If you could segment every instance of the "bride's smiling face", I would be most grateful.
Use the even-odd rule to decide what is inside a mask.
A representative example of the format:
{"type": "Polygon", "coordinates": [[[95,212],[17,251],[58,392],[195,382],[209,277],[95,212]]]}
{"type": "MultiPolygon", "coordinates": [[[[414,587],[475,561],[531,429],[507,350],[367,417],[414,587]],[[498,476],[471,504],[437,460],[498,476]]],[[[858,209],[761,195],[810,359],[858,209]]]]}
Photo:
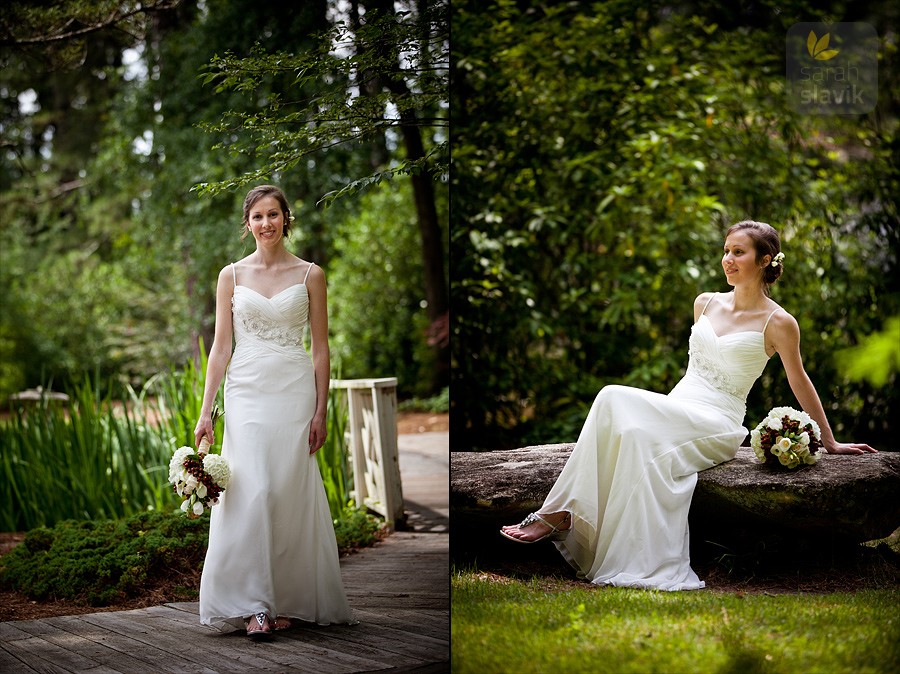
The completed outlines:
{"type": "Polygon", "coordinates": [[[757,252],[752,238],[745,231],[737,231],[728,236],[725,242],[722,263],[727,282],[732,286],[748,282],[761,283],[763,265],[757,263],[757,252]]]}
{"type": "Polygon", "coordinates": [[[259,244],[268,245],[277,243],[283,238],[284,222],[284,215],[279,202],[275,197],[265,196],[256,201],[250,209],[248,216],[248,223],[254,237],[259,244]]]}

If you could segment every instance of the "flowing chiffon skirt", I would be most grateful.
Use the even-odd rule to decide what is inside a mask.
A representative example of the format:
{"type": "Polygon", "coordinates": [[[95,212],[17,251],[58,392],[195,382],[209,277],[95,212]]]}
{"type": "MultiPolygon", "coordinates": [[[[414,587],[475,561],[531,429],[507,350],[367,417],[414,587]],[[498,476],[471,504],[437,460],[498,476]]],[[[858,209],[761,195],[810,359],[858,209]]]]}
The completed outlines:
{"type": "Polygon", "coordinates": [[[571,512],[574,520],[568,537],[554,543],[579,576],[597,584],[670,590],[698,589],[705,586],[690,567],[688,515],[698,472],[733,458],[747,432],[741,425],[745,410],[742,402],[711,387],[707,381],[690,373],[667,395],[621,386],[606,386],[597,396],[569,460],[541,508],[540,513],[571,512]]]}

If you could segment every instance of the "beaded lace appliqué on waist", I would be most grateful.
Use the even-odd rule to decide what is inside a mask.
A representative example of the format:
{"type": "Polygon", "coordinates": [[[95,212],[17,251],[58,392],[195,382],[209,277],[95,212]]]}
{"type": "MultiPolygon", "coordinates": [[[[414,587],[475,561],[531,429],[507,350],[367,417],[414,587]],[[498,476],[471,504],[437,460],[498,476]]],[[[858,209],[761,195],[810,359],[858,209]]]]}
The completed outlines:
{"type": "Polygon", "coordinates": [[[716,361],[698,350],[689,349],[689,361],[688,372],[694,372],[709,383],[718,390],[743,400],[744,392],[734,385],[733,378],[723,371],[716,361]]]}
{"type": "Polygon", "coordinates": [[[237,317],[243,327],[247,332],[256,336],[263,340],[272,342],[282,347],[299,347],[303,348],[302,331],[296,328],[292,329],[280,323],[274,323],[266,318],[258,309],[247,309],[237,313],[237,317]]]}

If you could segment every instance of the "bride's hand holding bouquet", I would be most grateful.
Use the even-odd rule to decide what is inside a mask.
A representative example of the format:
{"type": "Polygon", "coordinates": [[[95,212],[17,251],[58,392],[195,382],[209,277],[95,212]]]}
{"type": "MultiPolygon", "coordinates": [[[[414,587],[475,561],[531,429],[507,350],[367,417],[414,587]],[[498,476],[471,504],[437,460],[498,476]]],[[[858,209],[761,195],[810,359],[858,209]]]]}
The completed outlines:
{"type": "Polygon", "coordinates": [[[227,461],[219,455],[208,453],[216,419],[222,415],[216,406],[210,415],[202,415],[209,420],[208,427],[203,421],[199,422],[195,433],[202,432],[197,453],[190,447],[180,447],[174,453],[169,466],[169,481],[175,490],[183,499],[181,508],[189,518],[196,518],[201,516],[205,510],[217,504],[219,497],[227,486],[231,473],[227,461]]]}

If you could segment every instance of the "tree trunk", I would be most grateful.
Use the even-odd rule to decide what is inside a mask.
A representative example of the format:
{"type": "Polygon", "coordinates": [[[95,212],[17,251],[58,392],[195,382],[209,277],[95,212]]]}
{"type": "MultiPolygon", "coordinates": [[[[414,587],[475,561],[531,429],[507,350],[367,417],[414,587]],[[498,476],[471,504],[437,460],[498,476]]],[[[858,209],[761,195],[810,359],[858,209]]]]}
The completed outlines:
{"type": "MultiPolygon", "coordinates": [[[[445,278],[443,239],[437,212],[433,180],[428,174],[411,175],[420,238],[424,273],[424,287],[427,304],[427,312],[431,327],[429,331],[429,343],[435,348],[436,363],[431,384],[435,391],[449,383],[449,358],[448,321],[449,303],[447,284],[445,278]]],[[[415,111],[407,109],[400,113],[401,127],[407,159],[418,160],[426,155],[420,126],[415,111]]],[[[389,74],[382,78],[382,84],[398,98],[408,97],[411,91],[403,78],[399,65],[393,75],[389,74]]],[[[394,12],[393,0],[374,0],[365,3],[368,9],[378,11],[382,16],[394,12]]]]}

